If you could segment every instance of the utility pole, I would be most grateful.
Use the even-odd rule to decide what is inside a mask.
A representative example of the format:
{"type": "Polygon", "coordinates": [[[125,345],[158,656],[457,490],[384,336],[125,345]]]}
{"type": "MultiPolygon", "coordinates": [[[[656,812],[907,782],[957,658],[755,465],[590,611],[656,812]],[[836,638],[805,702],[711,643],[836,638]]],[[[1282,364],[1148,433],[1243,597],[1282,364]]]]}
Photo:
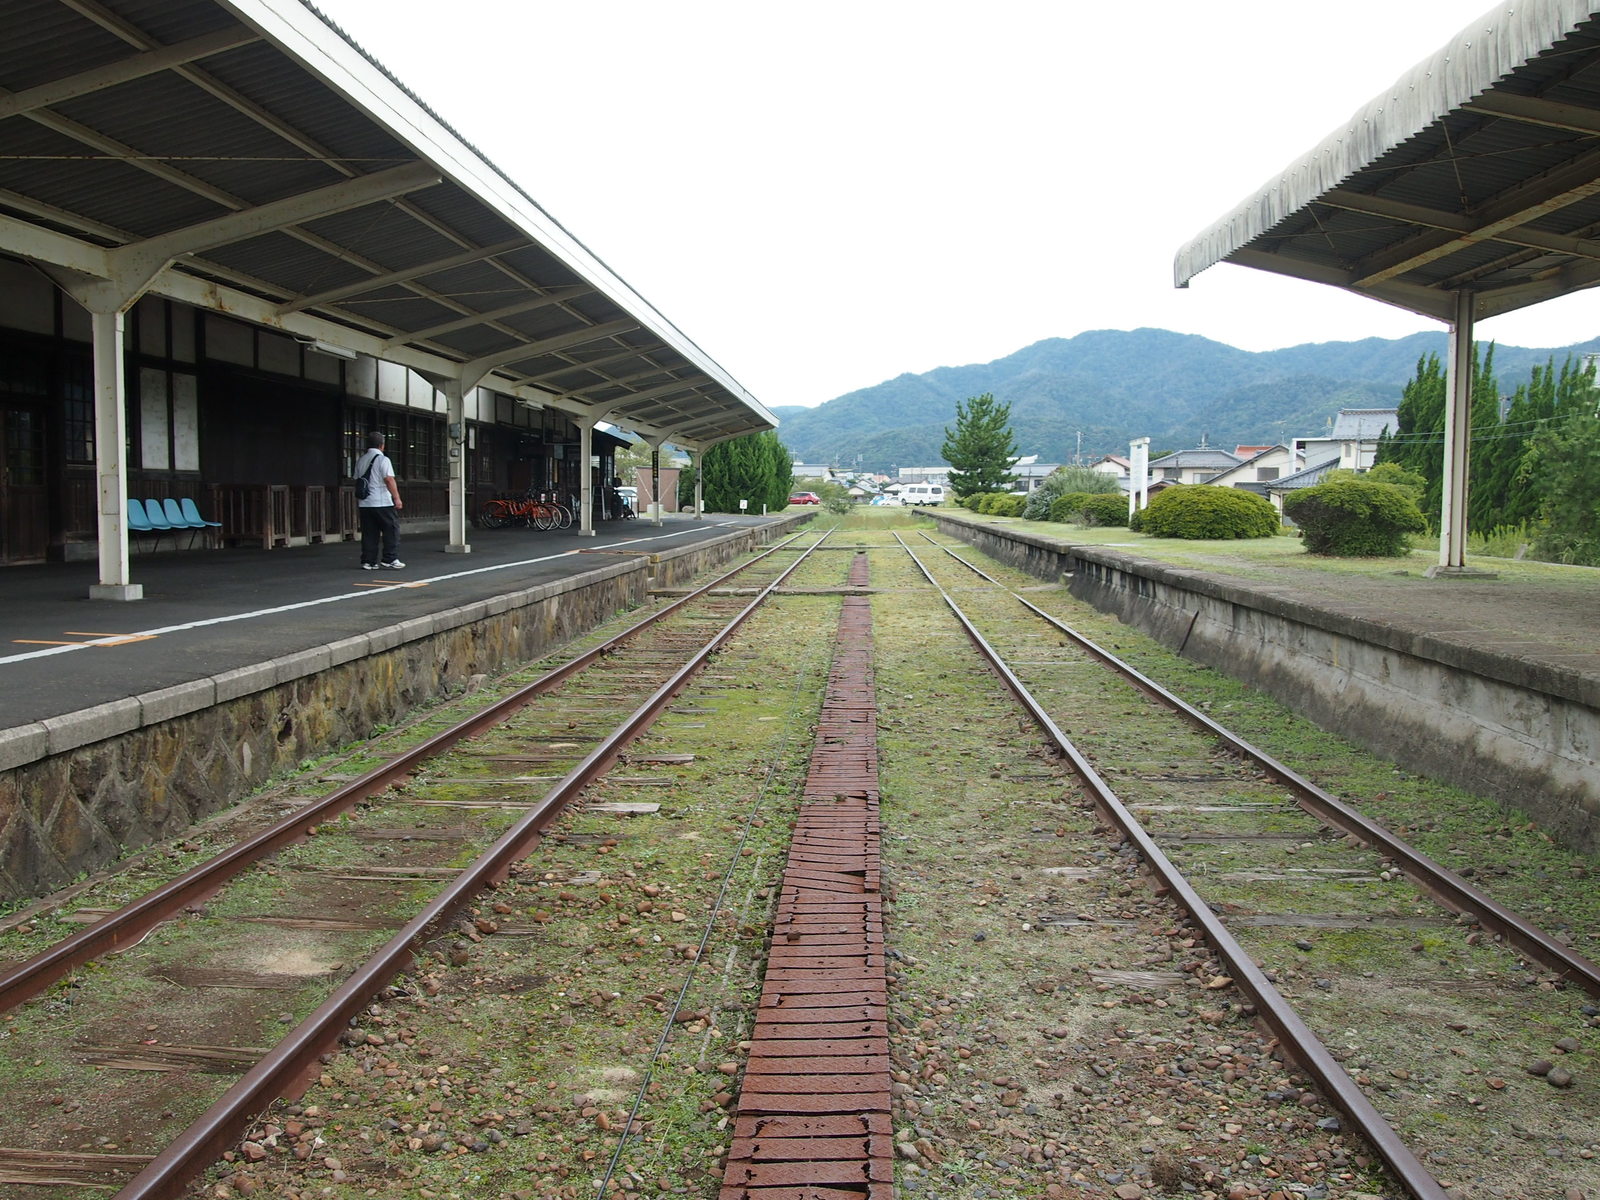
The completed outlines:
{"type": "Polygon", "coordinates": [[[1074,466],[1082,466],[1082,430],[1076,431],[1076,451],[1074,459],[1074,466]]]}

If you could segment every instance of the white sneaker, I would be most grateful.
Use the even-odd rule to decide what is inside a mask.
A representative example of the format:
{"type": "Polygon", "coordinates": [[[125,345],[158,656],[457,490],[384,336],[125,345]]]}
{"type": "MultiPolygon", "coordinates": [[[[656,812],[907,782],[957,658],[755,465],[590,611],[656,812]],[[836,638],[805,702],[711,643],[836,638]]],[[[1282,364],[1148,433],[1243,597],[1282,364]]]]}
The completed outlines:
{"type": "Polygon", "coordinates": [[[380,569],[399,569],[404,568],[405,564],[399,560],[387,562],[378,564],[380,569]]]}
{"type": "Polygon", "coordinates": [[[361,569],[366,570],[378,570],[378,564],[372,563],[361,563],[361,569]]]}

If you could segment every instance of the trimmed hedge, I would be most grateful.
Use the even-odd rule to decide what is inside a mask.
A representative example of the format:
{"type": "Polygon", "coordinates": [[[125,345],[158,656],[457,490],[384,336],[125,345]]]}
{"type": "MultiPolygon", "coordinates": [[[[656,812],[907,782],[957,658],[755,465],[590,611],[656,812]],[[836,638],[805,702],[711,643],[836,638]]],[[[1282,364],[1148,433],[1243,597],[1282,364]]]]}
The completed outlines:
{"type": "Polygon", "coordinates": [[[1079,521],[1086,526],[1105,527],[1126,527],[1129,520],[1127,496],[1118,493],[1090,495],[1080,507],[1078,515],[1079,521]]]}
{"type": "Polygon", "coordinates": [[[1285,499],[1285,512],[1301,528],[1307,553],[1329,556],[1370,557],[1392,557],[1407,554],[1410,548],[1407,534],[1425,532],[1426,522],[1413,499],[1398,486],[1361,478],[1339,478],[1293,493],[1285,499]]]}
{"type": "Polygon", "coordinates": [[[1048,519],[1053,522],[1068,522],[1076,520],[1078,514],[1082,509],[1083,504],[1091,498],[1091,494],[1082,492],[1063,493],[1052,502],[1048,519]]]}
{"type": "Polygon", "coordinates": [[[1281,520],[1270,501],[1253,493],[1225,486],[1196,484],[1172,486],[1155,494],[1141,516],[1141,530],[1148,536],[1194,540],[1269,537],[1278,533],[1281,520]]]}

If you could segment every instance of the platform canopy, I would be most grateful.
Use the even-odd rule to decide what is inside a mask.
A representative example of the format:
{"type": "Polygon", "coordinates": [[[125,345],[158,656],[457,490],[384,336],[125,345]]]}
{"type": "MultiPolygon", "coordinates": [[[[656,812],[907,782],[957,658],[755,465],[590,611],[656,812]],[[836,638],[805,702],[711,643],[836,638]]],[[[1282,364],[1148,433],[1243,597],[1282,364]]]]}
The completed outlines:
{"type": "MultiPolygon", "coordinates": [[[[360,351],[411,367],[455,393],[479,385],[692,448],[777,425],[776,419],[724,370],[507,177],[314,9],[298,0],[7,0],[0,50],[0,251],[38,263],[94,311],[125,310],[145,291],[233,315],[342,351],[360,351]]],[[[542,122],[583,119],[580,110],[530,84],[526,114],[530,139],[542,122]]],[[[471,87],[463,78],[432,86],[471,87]]]]}
{"type": "Polygon", "coordinates": [[[1180,249],[1175,260],[1175,283],[1181,287],[1214,263],[1229,262],[1331,285],[1452,323],[1465,303],[1476,321],[1600,283],[1600,36],[1600,19],[1580,0],[1520,0],[1500,5],[1471,24],[1228,214],[1180,249]]]}

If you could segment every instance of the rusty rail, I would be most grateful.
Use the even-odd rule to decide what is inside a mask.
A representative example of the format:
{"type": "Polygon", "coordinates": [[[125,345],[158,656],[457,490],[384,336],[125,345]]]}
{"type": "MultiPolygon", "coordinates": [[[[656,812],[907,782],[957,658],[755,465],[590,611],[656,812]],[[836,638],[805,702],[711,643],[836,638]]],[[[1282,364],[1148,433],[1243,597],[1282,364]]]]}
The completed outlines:
{"type": "Polygon", "coordinates": [[[897,534],[896,538],[942,598],[976,648],[1070,764],[1100,808],[1148,864],[1160,885],[1184,908],[1223,963],[1233,981],[1254,1003],[1259,1016],[1277,1037],[1286,1054],[1299,1064],[1352,1122],[1415,1200],[1450,1200],[1446,1192],[1314,1034],[1096,770],[1068,738],[962,610],[897,534]]]}
{"type": "Polygon", "coordinates": [[[537,696],[557,686],[645,630],[794,542],[796,535],[637,622],[608,641],[577,656],[472,717],[436,735],[201,864],[26,961],[0,972],[0,1013],[22,1003],[85,962],[140,940],[156,925],[191,905],[203,901],[250,864],[306,836],[306,830],[385,790],[424,761],[497,724],[537,696]]]}
{"type": "Polygon", "coordinates": [[[1327,825],[1378,848],[1386,856],[1399,864],[1408,876],[1446,908],[1460,914],[1469,914],[1483,927],[1499,935],[1524,954],[1582,986],[1589,994],[1600,996],[1600,965],[1573,950],[1474,886],[1465,879],[1236,734],[1042,609],[1009,589],[974,564],[936,542],[932,544],[982,578],[1000,588],[1072,642],[1159,703],[1165,705],[1288,789],[1303,809],[1327,825]]]}
{"type": "MultiPolygon", "coordinates": [[[[652,723],[688,681],[810,555],[813,544],[697,650],[693,656],[578,763],[422,911],[353,974],[335,992],[115,1196],[114,1200],[171,1200],[183,1194],[188,1182],[233,1143],[265,1106],[279,1098],[297,1096],[320,1069],[319,1056],[337,1043],[337,1036],[383,986],[412,962],[412,947],[450,919],[484,889],[505,878],[511,866],[536,844],[543,829],[590,783],[614,764],[627,744],[652,723]]],[[[484,728],[486,713],[455,727],[484,728]]]]}

